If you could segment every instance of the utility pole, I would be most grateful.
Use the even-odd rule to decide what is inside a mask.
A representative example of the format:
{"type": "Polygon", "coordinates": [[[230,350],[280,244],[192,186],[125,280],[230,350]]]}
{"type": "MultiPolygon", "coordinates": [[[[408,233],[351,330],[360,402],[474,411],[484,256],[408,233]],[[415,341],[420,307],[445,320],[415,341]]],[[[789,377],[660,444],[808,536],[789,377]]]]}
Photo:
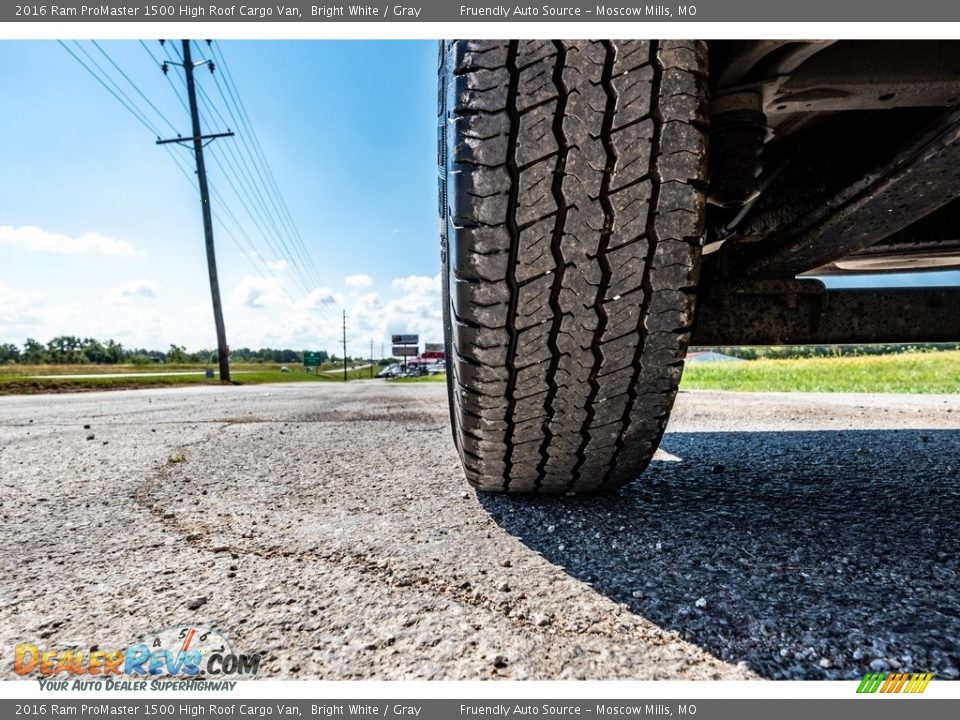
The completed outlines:
{"type": "Polygon", "coordinates": [[[344,382],[347,382],[347,364],[346,347],[347,343],[346,338],[346,313],[344,309],[343,314],[343,374],[344,382]]]}
{"type": "MultiPolygon", "coordinates": [[[[208,135],[202,134],[196,94],[194,72],[189,39],[182,41],[182,65],[185,71],[188,99],[190,109],[192,126],[192,142],[195,158],[202,209],[207,262],[217,339],[220,380],[230,382],[229,349],[227,344],[221,302],[216,261],[209,193],[205,167],[203,149],[206,141],[211,141],[215,138],[233,136],[233,132],[220,133],[208,135]]],[[[175,139],[158,140],[157,144],[182,143],[187,140],[179,137],[175,139]]],[[[205,61],[197,64],[208,64],[212,74],[214,68],[212,62],[205,61]]],[[[167,62],[163,66],[163,71],[167,73],[167,62]]]]}
{"type": "Polygon", "coordinates": [[[374,377],[373,346],[374,342],[372,338],[370,341],[370,378],[372,379],[374,377]]]}

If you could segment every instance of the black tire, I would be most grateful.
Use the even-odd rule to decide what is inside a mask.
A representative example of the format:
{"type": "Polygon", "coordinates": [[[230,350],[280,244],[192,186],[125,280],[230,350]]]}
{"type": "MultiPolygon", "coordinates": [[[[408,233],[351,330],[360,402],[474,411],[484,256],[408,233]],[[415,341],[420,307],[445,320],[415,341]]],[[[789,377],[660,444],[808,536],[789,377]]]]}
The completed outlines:
{"type": "Polygon", "coordinates": [[[457,41],[441,42],[439,122],[440,200],[448,373],[453,434],[468,480],[480,490],[518,492],[581,492],[622,485],[640,475],[656,450],[676,394],[693,315],[704,223],[706,47],[694,41],[457,41]]]}

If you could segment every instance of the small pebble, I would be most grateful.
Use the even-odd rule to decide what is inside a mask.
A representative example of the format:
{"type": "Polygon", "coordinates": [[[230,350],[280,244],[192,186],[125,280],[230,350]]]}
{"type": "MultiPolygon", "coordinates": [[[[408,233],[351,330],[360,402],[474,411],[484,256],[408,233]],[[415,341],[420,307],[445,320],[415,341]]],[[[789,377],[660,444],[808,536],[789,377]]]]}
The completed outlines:
{"type": "Polygon", "coordinates": [[[187,603],[187,608],[190,610],[196,610],[198,609],[208,602],[208,598],[205,596],[199,596],[190,599],[187,603]]]}

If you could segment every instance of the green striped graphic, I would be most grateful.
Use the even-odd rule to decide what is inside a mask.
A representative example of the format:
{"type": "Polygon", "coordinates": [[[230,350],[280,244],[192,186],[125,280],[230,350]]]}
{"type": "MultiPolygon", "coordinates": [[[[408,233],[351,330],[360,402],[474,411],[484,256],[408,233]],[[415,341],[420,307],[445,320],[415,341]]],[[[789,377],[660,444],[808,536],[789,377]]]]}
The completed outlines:
{"type": "Polygon", "coordinates": [[[933,673],[868,673],[863,678],[856,691],[858,693],[875,693],[894,694],[901,693],[914,694],[923,693],[933,676],[933,673]]]}
{"type": "Polygon", "coordinates": [[[867,673],[864,677],[856,691],[858,693],[875,693],[879,688],[885,676],[883,673],[867,673]]]}

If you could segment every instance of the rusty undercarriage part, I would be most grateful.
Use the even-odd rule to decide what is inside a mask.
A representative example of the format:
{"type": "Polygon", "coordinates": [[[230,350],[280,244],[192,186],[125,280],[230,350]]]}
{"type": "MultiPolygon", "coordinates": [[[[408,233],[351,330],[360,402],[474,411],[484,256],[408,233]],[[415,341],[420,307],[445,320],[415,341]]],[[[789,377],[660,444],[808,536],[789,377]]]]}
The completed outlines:
{"type": "Polygon", "coordinates": [[[761,108],[781,136],[780,125],[791,126],[812,114],[912,107],[944,107],[960,102],[960,44],[955,41],[837,41],[760,40],[728,43],[720,42],[712,44],[711,68],[715,75],[714,94],[732,92],[757,92],[763,97],[761,108]]]}
{"type": "Polygon", "coordinates": [[[956,223],[942,222],[938,210],[960,196],[960,113],[960,43],[953,41],[882,41],[759,40],[710,43],[712,144],[709,229],[705,253],[717,253],[711,269],[729,278],[792,278],[815,270],[819,274],[914,271],[957,267],[960,235],[947,236],[956,223]],[[752,141],[725,130],[724,111],[750,97],[750,109],[763,115],[769,132],[763,145],[761,177],[752,177],[760,154],[752,141]],[[919,233],[912,231],[928,217],[932,218],[919,233]]]}
{"type": "Polygon", "coordinates": [[[708,346],[723,345],[846,344],[900,342],[960,342],[960,287],[898,288],[828,290],[818,279],[797,280],[747,280],[734,283],[716,283],[702,290],[690,345],[708,346]]]}
{"type": "Polygon", "coordinates": [[[741,208],[760,194],[759,177],[762,171],[761,154],[769,131],[766,125],[766,118],[762,110],[762,97],[753,91],[723,95],[714,99],[710,109],[710,169],[709,202],[723,208],[741,208]]]}
{"type": "Polygon", "coordinates": [[[809,273],[816,276],[849,274],[910,272],[960,269],[960,200],[955,200],[906,228],[870,246],[814,270],[809,273]]]}
{"type": "Polygon", "coordinates": [[[960,196],[960,107],[945,113],[912,139],[886,162],[840,189],[801,218],[772,232],[763,243],[753,242],[737,261],[736,275],[755,277],[792,277],[829,263],[881,241],[960,196]]]}

